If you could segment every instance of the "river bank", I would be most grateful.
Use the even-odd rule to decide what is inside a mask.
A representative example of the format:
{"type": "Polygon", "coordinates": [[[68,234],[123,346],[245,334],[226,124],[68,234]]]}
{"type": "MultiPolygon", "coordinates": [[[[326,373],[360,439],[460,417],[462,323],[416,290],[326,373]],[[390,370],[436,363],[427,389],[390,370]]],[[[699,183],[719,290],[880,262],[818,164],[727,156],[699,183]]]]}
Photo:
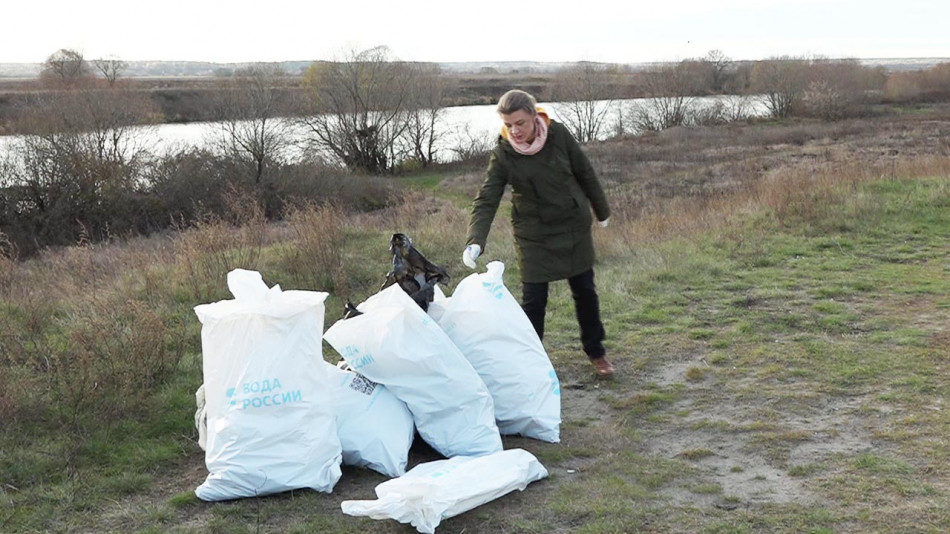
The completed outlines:
{"type": "MultiPolygon", "coordinates": [[[[150,77],[132,78],[121,80],[124,89],[139,95],[145,95],[154,107],[154,122],[164,124],[181,124],[226,119],[216,114],[214,102],[229,78],[204,76],[196,77],[150,77]]],[[[485,73],[481,74],[447,74],[447,84],[450,88],[444,102],[445,106],[461,106],[490,104],[508,89],[517,87],[539,95],[547,95],[552,79],[552,73],[525,74],[521,73],[485,73]]],[[[38,97],[55,91],[46,87],[37,79],[12,78],[8,79],[0,78],[0,136],[20,133],[16,124],[18,118],[38,97]]],[[[307,89],[303,85],[303,78],[299,76],[288,76],[286,86],[277,89],[284,94],[285,108],[280,111],[282,116],[298,116],[304,114],[307,89]]]]}

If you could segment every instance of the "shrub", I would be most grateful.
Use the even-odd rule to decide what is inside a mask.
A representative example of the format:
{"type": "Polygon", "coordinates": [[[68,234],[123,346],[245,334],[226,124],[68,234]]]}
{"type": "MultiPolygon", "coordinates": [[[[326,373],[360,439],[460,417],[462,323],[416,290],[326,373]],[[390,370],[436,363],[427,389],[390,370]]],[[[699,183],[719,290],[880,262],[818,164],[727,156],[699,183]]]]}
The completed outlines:
{"type": "Polygon", "coordinates": [[[53,423],[62,422],[72,430],[80,430],[89,424],[99,426],[135,412],[176,369],[183,352],[183,331],[139,301],[120,301],[99,295],[85,299],[75,307],[82,312],[53,315],[50,308],[26,310],[20,320],[6,319],[0,342],[0,412],[6,424],[33,419],[53,423]]]}
{"type": "Polygon", "coordinates": [[[758,62],[752,70],[752,91],[765,95],[765,105],[774,118],[784,118],[793,115],[805,115],[831,120],[857,115],[865,111],[873,95],[879,95],[885,81],[883,70],[861,66],[856,60],[834,60],[795,58],[785,56],[758,62]]]}
{"type": "Polygon", "coordinates": [[[109,420],[137,409],[176,368],[181,358],[184,345],[181,333],[176,337],[170,325],[141,302],[129,301],[116,303],[106,299],[90,301],[83,314],[67,326],[67,339],[65,344],[55,350],[49,364],[50,383],[53,400],[61,411],[61,418],[73,425],[83,425],[91,417],[99,422],[103,417],[109,420]]]}
{"type": "Polygon", "coordinates": [[[855,61],[817,61],[812,63],[809,75],[810,79],[802,94],[802,107],[805,115],[827,120],[837,120],[862,114],[866,112],[875,95],[879,95],[884,83],[883,71],[863,67],[855,61]]]}
{"type": "Polygon", "coordinates": [[[942,101],[950,100],[950,63],[941,63],[931,68],[923,71],[893,73],[888,76],[883,91],[885,100],[893,102],[909,102],[942,101]]]}
{"type": "Polygon", "coordinates": [[[341,168],[326,164],[320,161],[312,161],[282,166],[276,173],[276,178],[257,191],[267,208],[266,214],[270,218],[279,218],[294,205],[302,203],[324,204],[331,203],[347,211],[365,211],[377,209],[390,205],[393,194],[396,188],[392,179],[350,173],[341,168]]]}
{"type": "Polygon", "coordinates": [[[0,228],[25,256],[45,246],[74,244],[79,240],[81,231],[90,240],[106,240],[117,234],[137,233],[147,229],[148,221],[142,217],[144,197],[138,179],[139,163],[101,157],[92,152],[96,141],[88,134],[66,134],[29,137],[11,147],[8,159],[4,162],[0,208],[0,228]]]}
{"type": "Polygon", "coordinates": [[[155,220],[160,225],[167,225],[174,221],[189,223],[209,213],[222,214],[225,210],[223,194],[237,175],[236,167],[240,164],[227,158],[216,156],[207,150],[189,149],[155,159],[146,171],[145,180],[150,184],[149,191],[152,203],[147,215],[155,220]]]}
{"type": "Polygon", "coordinates": [[[454,154],[454,164],[459,165],[466,166],[474,164],[481,166],[488,160],[488,156],[495,146],[495,139],[490,135],[486,135],[482,132],[473,132],[469,124],[462,127],[457,127],[454,135],[455,143],[449,150],[454,154]]]}
{"type": "Polygon", "coordinates": [[[142,235],[172,226],[182,228],[209,221],[209,217],[230,220],[229,195],[236,192],[254,198],[268,220],[280,219],[288,205],[294,202],[334,203],[348,210],[373,210],[389,205],[395,188],[391,179],[353,175],[318,161],[282,165],[272,168],[267,178],[258,183],[247,172],[246,165],[233,157],[217,155],[207,150],[189,149],[159,157],[143,157],[132,166],[114,162],[104,162],[78,155],[62,154],[59,145],[78,142],[73,136],[53,136],[49,139],[36,140],[16,151],[14,157],[0,165],[0,229],[23,256],[29,256],[46,246],[104,241],[117,236],[142,235]]]}

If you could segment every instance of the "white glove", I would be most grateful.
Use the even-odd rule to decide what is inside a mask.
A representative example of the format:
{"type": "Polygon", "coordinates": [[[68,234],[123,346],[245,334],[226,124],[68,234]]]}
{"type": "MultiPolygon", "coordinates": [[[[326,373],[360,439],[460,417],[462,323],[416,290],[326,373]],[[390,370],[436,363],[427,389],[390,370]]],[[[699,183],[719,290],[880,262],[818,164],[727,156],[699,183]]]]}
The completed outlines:
{"type": "Polygon", "coordinates": [[[467,246],[462,255],[462,262],[468,267],[472,269],[476,269],[476,265],[475,261],[481,253],[481,249],[480,245],[476,244],[471,245],[467,246]]]}
{"type": "Polygon", "coordinates": [[[598,221],[598,223],[597,223],[599,227],[603,228],[608,226],[610,217],[607,218],[602,221],[598,221]]]}

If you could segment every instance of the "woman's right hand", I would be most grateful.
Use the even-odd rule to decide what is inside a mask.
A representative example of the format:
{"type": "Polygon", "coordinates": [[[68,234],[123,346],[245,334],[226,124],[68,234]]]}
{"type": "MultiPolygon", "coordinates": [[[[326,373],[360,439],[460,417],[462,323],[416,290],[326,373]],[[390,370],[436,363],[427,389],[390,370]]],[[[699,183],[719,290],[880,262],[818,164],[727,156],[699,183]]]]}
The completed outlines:
{"type": "Polygon", "coordinates": [[[481,253],[481,249],[480,245],[476,244],[471,244],[473,245],[468,245],[462,254],[462,261],[465,265],[471,269],[475,269],[476,265],[475,261],[481,253]]]}

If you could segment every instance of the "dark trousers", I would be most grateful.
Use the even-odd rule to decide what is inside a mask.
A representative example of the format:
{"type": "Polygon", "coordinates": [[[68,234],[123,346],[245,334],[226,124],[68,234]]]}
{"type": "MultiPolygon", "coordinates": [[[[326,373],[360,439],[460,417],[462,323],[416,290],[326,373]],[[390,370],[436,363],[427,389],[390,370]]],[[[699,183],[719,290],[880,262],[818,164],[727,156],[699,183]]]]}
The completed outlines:
{"type": "MultiPolygon", "coordinates": [[[[575,306],[575,312],[580,329],[581,339],[584,351],[589,358],[595,358],[605,355],[605,349],[603,343],[605,336],[605,331],[600,318],[599,301],[594,281],[594,273],[592,269],[568,279],[575,306]]],[[[548,298],[549,282],[523,283],[523,290],[522,307],[535,329],[539,337],[543,340],[546,307],[548,298]]]]}

